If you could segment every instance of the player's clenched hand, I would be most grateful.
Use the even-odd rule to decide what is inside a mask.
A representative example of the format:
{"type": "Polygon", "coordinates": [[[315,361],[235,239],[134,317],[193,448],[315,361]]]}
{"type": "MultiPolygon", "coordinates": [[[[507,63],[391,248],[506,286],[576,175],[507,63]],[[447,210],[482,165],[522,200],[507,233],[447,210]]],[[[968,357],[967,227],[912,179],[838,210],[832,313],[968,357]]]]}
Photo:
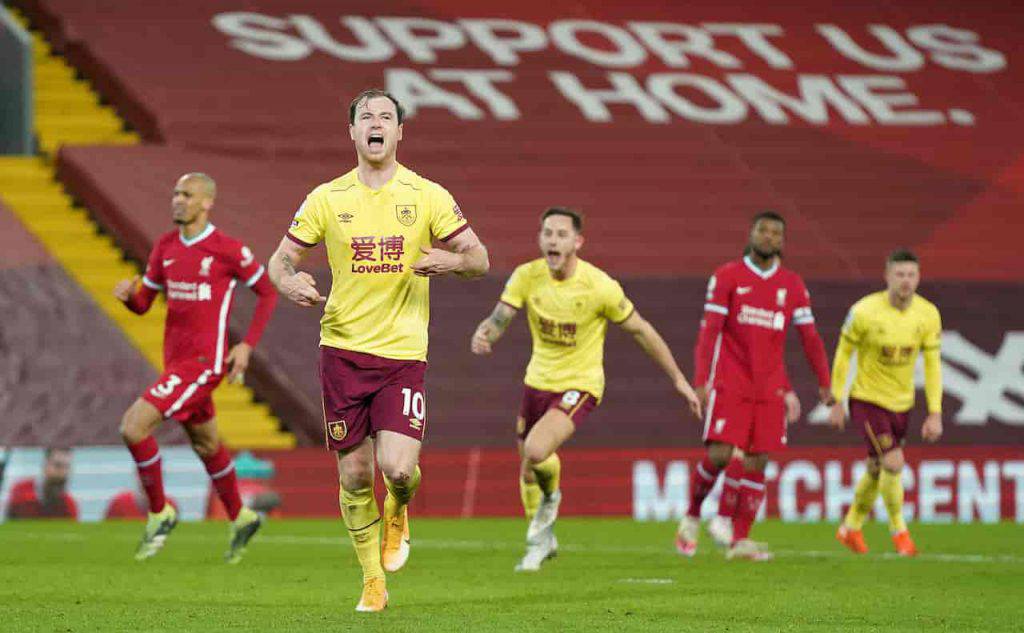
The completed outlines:
{"type": "Polygon", "coordinates": [[[829,422],[832,427],[838,430],[843,430],[845,427],[845,422],[846,416],[844,408],[841,402],[836,402],[831,405],[829,413],[829,422]]]}
{"type": "Polygon", "coordinates": [[[227,378],[229,383],[241,383],[244,379],[244,373],[248,366],[253,348],[245,342],[242,342],[232,347],[227,356],[226,363],[230,370],[227,378]]]}
{"type": "Polygon", "coordinates": [[[784,400],[786,411],[786,424],[794,424],[800,419],[801,413],[801,403],[797,394],[793,391],[787,391],[784,395],[784,400]]]}
{"type": "Polygon", "coordinates": [[[486,322],[479,325],[471,339],[471,352],[478,355],[484,355],[492,353],[492,344],[489,336],[490,329],[486,322]]]}
{"type": "Polygon", "coordinates": [[[941,414],[937,413],[931,413],[926,418],[922,427],[921,433],[924,440],[928,442],[936,442],[941,436],[943,431],[941,414]]]}
{"type": "Polygon", "coordinates": [[[137,275],[131,279],[122,280],[115,285],[114,292],[115,297],[122,302],[128,302],[135,288],[139,281],[140,277],[137,275]]]}
{"type": "Polygon", "coordinates": [[[414,263],[411,267],[415,275],[427,277],[443,275],[459,271],[462,261],[462,257],[458,254],[447,251],[443,249],[419,247],[424,256],[414,263]]]}
{"type": "Polygon", "coordinates": [[[687,401],[690,411],[698,420],[702,419],[702,399],[699,394],[700,390],[694,390],[684,379],[676,382],[675,386],[677,390],[687,401]]]}
{"type": "Polygon", "coordinates": [[[282,293],[289,299],[300,306],[311,307],[326,302],[326,298],[320,295],[316,288],[316,281],[311,275],[301,270],[294,275],[282,277],[280,286],[282,293]]]}

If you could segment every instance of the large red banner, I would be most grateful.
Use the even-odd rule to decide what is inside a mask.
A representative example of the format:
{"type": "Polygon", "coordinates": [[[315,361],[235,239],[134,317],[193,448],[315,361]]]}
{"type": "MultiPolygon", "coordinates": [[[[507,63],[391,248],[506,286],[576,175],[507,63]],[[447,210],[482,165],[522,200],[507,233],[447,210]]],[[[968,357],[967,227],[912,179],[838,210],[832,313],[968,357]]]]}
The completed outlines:
{"type": "MultiPolygon", "coordinates": [[[[1024,452],[1019,447],[991,446],[955,447],[935,446],[908,451],[908,465],[904,473],[906,518],[926,522],[993,522],[1001,520],[1024,522],[1024,452]]],[[[698,449],[569,449],[562,451],[563,515],[631,516],[638,520],[664,520],[680,518],[688,506],[690,466],[704,454],[698,449]]],[[[513,449],[426,450],[422,456],[423,484],[411,507],[413,515],[456,517],[520,515],[518,480],[519,460],[513,449]]],[[[788,521],[838,521],[852,501],[854,486],[863,469],[863,448],[795,448],[771,460],[766,473],[768,490],[762,514],[788,521]]],[[[260,456],[273,460],[278,474],[271,484],[282,496],[284,516],[335,516],[337,512],[337,486],[333,454],[315,449],[300,449],[284,453],[265,453],[260,456]]],[[[717,502],[717,492],[705,503],[704,513],[713,512],[717,502]]],[[[885,517],[880,501],[875,513],[885,517]]]]}

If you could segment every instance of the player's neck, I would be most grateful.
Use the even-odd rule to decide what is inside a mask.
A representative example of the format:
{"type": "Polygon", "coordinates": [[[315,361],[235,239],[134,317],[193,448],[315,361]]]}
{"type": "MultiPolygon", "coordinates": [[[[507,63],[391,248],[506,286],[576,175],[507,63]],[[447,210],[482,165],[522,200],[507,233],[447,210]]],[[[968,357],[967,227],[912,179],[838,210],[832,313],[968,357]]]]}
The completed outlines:
{"type": "Polygon", "coordinates": [[[748,256],[753,265],[763,271],[767,272],[775,266],[777,262],[777,256],[773,255],[767,258],[763,257],[754,251],[751,251],[748,256]]]}
{"type": "Polygon", "coordinates": [[[552,270],[550,271],[553,278],[559,281],[564,281],[572,277],[576,270],[578,262],[578,258],[574,255],[566,260],[565,264],[560,270],[552,270]]]}
{"type": "Polygon", "coordinates": [[[201,234],[208,227],[209,223],[208,218],[202,218],[180,226],[180,235],[186,240],[190,240],[201,234]]]}
{"type": "Polygon", "coordinates": [[[904,311],[908,309],[913,299],[913,295],[905,299],[900,298],[896,293],[889,291],[887,294],[889,303],[895,308],[900,311],[904,311]]]}
{"type": "Polygon", "coordinates": [[[394,158],[376,165],[360,159],[357,170],[357,177],[362,184],[374,190],[379,190],[390,181],[397,171],[398,165],[397,161],[394,158]]]}

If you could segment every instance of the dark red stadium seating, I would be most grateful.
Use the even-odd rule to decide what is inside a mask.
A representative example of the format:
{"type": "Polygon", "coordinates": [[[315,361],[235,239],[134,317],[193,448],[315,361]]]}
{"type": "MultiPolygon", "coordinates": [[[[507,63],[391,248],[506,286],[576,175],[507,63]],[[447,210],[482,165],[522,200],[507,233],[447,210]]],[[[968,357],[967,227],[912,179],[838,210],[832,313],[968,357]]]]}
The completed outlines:
{"type": "MultiPolygon", "coordinates": [[[[519,66],[499,67],[474,47],[439,52],[436,64],[420,64],[399,51],[389,62],[346,63],[318,51],[295,63],[263,60],[244,54],[211,24],[219,9],[197,0],[161,5],[138,3],[103,12],[73,0],[21,1],[65,53],[152,144],[133,148],[65,148],[58,159],[63,179],[138,259],[167,227],[170,186],[180,173],[202,169],[217,178],[221,192],[214,222],[249,241],[261,259],[268,257],[309,189],[350,169],[355,161],[346,130],[346,101],[364,86],[381,84],[387,69],[410,68],[426,75],[435,68],[507,69],[516,79],[505,87],[522,112],[518,121],[462,120],[436,109],[425,109],[407,122],[400,157],[409,167],[447,186],[490,249],[494,273],[485,283],[437,283],[433,303],[430,441],[446,445],[498,445],[509,440],[527,348],[521,327],[487,363],[468,355],[471,328],[494,304],[502,279],[516,264],[535,256],[536,215],[552,203],[579,207],[588,214],[586,257],[624,280],[629,293],[669,339],[687,369],[706,275],[743,247],[751,213],[768,207],[780,210],[788,219],[786,262],[810,280],[828,347],[850,302],[878,285],[885,254],[899,245],[918,249],[927,281],[922,291],[945,308],[946,328],[965,332],[992,354],[1019,319],[1024,271],[1016,264],[1024,218],[1023,87],[1016,64],[1024,55],[1019,35],[1024,19],[1014,1],[865,2],[827,7],[809,0],[779,5],[647,2],[591,7],[560,0],[518,3],[500,14],[544,27],[556,20],[580,19],[621,26],[631,21],[779,23],[786,35],[772,40],[793,59],[794,70],[774,70],[731,37],[721,47],[743,61],[743,68],[728,71],[698,59],[689,68],[668,68],[652,57],[638,67],[600,68],[550,48],[543,53],[523,53],[519,66]],[[752,112],[738,124],[701,125],[675,117],[667,124],[647,123],[632,106],[610,105],[615,123],[591,123],[550,84],[549,71],[568,70],[594,89],[608,85],[607,72],[626,72],[638,78],[667,71],[700,74],[724,83],[727,72],[752,74],[783,91],[794,91],[794,74],[897,76],[927,109],[966,109],[975,115],[974,125],[855,125],[831,117],[828,125],[764,123],[752,112]],[[944,24],[977,32],[981,44],[1010,60],[998,73],[966,73],[929,63],[917,72],[871,70],[842,57],[815,32],[814,24],[837,24],[877,54],[881,46],[864,35],[869,24],[886,24],[901,32],[914,25],[944,24]]],[[[696,423],[686,421],[650,361],[615,333],[609,340],[609,397],[580,438],[581,443],[645,445],[696,440],[696,423]]],[[[276,315],[263,345],[269,383],[291,385],[275,407],[301,436],[316,441],[318,405],[313,363],[317,327],[313,315],[285,306],[276,315]]],[[[343,42],[353,38],[339,23],[341,16],[423,16],[446,21],[498,14],[469,2],[391,3],[386,8],[326,0],[302,4],[301,12],[343,42]]],[[[245,9],[281,20],[300,11],[284,0],[258,0],[245,9]]],[[[813,393],[798,349],[789,360],[808,406],[813,393]]],[[[834,442],[821,428],[801,427],[793,439],[808,443],[834,442]]],[[[1021,426],[989,426],[985,432],[1017,434],[1021,426]]],[[[311,264],[326,283],[322,257],[311,264]]],[[[953,440],[970,441],[965,430],[953,440]]]]}

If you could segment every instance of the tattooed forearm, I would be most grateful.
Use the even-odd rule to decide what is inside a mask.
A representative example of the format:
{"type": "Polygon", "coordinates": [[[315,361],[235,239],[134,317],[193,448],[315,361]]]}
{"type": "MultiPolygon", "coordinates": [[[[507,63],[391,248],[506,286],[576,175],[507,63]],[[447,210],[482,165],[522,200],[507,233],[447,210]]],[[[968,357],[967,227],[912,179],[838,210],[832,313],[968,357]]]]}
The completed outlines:
{"type": "Polygon", "coordinates": [[[502,335],[507,328],[515,314],[515,310],[504,304],[498,304],[486,322],[492,327],[489,338],[495,340],[502,335]]]}

